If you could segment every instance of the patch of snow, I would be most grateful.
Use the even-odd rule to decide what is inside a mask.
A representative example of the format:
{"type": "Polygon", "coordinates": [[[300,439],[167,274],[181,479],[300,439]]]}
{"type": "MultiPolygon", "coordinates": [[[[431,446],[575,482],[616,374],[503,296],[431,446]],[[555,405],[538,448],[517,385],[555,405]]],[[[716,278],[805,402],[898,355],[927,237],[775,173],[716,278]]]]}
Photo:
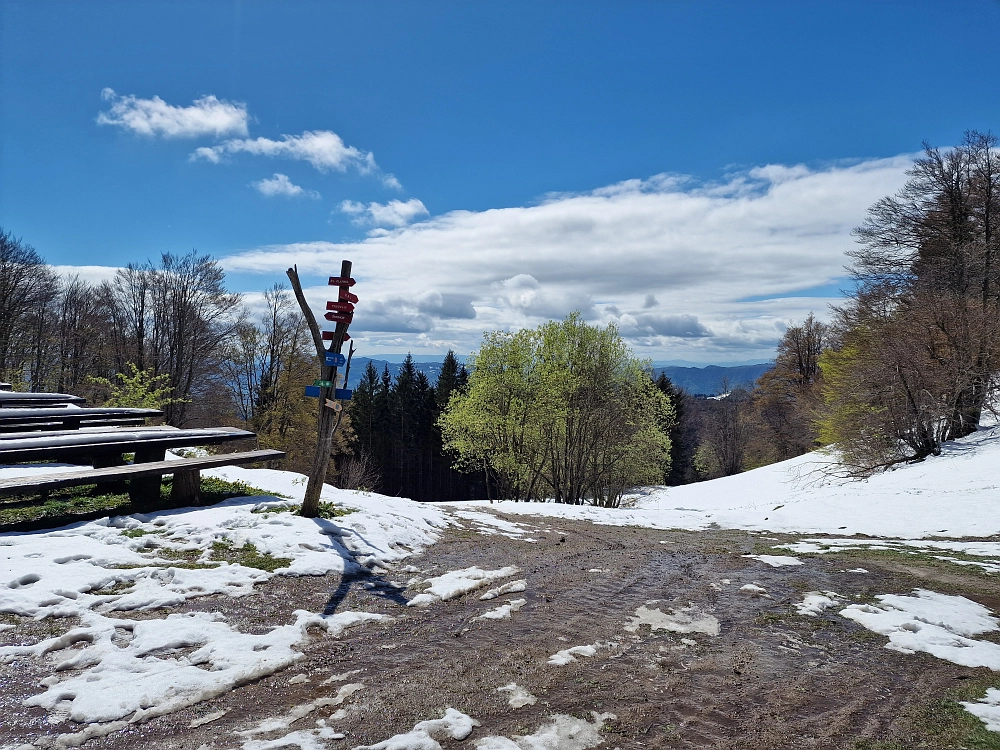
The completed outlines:
{"type": "Polygon", "coordinates": [[[982,721],[988,731],[1000,732],[1000,689],[994,688],[988,688],[984,698],[973,702],[960,702],[963,707],[982,721]]]}
{"type": "Polygon", "coordinates": [[[480,600],[489,600],[505,594],[522,592],[526,590],[526,578],[506,583],[499,587],[491,589],[480,596],[480,600]]]}
{"type": "Polygon", "coordinates": [[[505,737],[490,736],[477,740],[475,744],[476,750],[588,750],[603,743],[604,739],[599,733],[605,721],[617,718],[615,714],[591,712],[593,718],[592,722],[569,715],[559,714],[551,716],[548,723],[542,726],[531,735],[515,736],[512,740],[505,737]]]}
{"type": "Polygon", "coordinates": [[[241,736],[250,737],[254,735],[286,730],[295,722],[320,708],[339,706],[348,698],[365,686],[361,683],[350,683],[340,687],[336,695],[317,698],[312,701],[295,706],[284,716],[266,719],[261,722],[254,728],[239,732],[241,736]]]}
{"type": "Polygon", "coordinates": [[[506,619],[510,618],[511,614],[520,610],[526,603],[526,599],[514,599],[503,605],[497,607],[480,615],[474,619],[478,620],[489,619],[506,619]]]}
{"type": "Polygon", "coordinates": [[[537,702],[537,698],[524,688],[512,682],[507,685],[498,688],[496,692],[508,692],[511,694],[508,700],[508,704],[513,708],[517,709],[529,705],[533,705],[537,702]]]}
{"type": "Polygon", "coordinates": [[[822,613],[825,609],[835,606],[838,602],[835,600],[844,598],[834,592],[828,591],[822,592],[809,592],[804,595],[803,601],[794,605],[799,615],[807,616],[817,616],[822,613]]]}
{"type": "Polygon", "coordinates": [[[513,539],[525,541],[537,541],[526,536],[538,530],[527,526],[498,517],[492,513],[476,511],[460,510],[454,511],[454,515],[464,520],[472,521],[476,525],[476,529],[480,534],[491,535],[498,534],[513,539]]]}
{"type": "Polygon", "coordinates": [[[496,580],[512,576],[521,571],[515,566],[508,566],[495,570],[484,570],[474,566],[467,568],[448,572],[443,575],[426,579],[429,586],[424,592],[416,596],[408,602],[406,606],[414,606],[423,607],[437,602],[450,600],[466,594],[483,587],[496,580]]]}
{"type": "MultiPolygon", "coordinates": [[[[644,605],[639,607],[624,628],[628,632],[637,632],[642,625],[649,625],[652,631],[662,629],[670,632],[683,633],[693,633],[698,632],[713,636],[719,635],[720,629],[720,623],[714,616],[702,612],[695,606],[673,609],[666,613],[658,609],[651,609],[644,605]]],[[[655,600],[646,604],[657,604],[655,600]]]]}
{"type": "Polygon", "coordinates": [[[766,588],[760,586],[752,583],[746,584],[740,587],[740,591],[744,591],[752,595],[762,596],[766,596],[767,594],[766,588]]]}
{"type": "Polygon", "coordinates": [[[1000,672],[1000,644],[972,639],[971,636],[998,630],[998,619],[985,607],[964,597],[946,595],[918,588],[911,596],[879,595],[879,605],[855,604],[847,607],[839,614],[889,638],[886,648],[904,653],[925,652],[944,660],[967,667],[986,667],[1000,672]]]}
{"type": "Polygon", "coordinates": [[[441,750],[440,740],[446,739],[463,740],[469,736],[475,727],[480,725],[478,721],[461,712],[449,707],[442,718],[418,722],[411,731],[404,734],[397,735],[374,745],[356,747],[352,750],[441,750]]]}
{"type": "Polygon", "coordinates": [[[760,554],[762,555],[742,555],[746,558],[755,559],[772,567],[793,566],[803,565],[802,561],[798,558],[790,556],[772,555],[760,554]]]}
{"type": "Polygon", "coordinates": [[[321,727],[313,730],[300,730],[289,733],[280,738],[269,740],[247,740],[242,745],[242,750],[276,750],[287,748],[297,747],[301,750],[327,750],[328,746],[325,742],[320,742],[321,739],[338,740],[344,739],[345,735],[327,727],[321,727]]]}
{"type": "Polygon", "coordinates": [[[561,650],[550,656],[547,661],[548,664],[559,666],[568,664],[577,660],[576,656],[589,657],[596,655],[597,648],[606,644],[598,643],[597,644],[576,646],[561,650]]]}

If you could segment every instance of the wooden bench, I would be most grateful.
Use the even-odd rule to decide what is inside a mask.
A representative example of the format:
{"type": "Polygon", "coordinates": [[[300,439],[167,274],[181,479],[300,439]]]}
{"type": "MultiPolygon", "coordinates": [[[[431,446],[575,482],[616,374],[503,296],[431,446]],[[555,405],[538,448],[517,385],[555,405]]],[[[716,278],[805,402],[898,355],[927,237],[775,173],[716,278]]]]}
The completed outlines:
{"type": "MultiPolygon", "coordinates": [[[[106,483],[110,480],[130,479],[134,482],[138,479],[153,477],[158,479],[167,474],[173,474],[171,501],[181,505],[196,505],[199,499],[200,469],[281,459],[285,457],[285,452],[267,449],[203,457],[156,461],[104,468],[25,476],[0,480],[0,496],[31,494],[66,487],[106,483]]],[[[130,488],[131,500],[136,500],[130,488]]]]}
{"type": "Polygon", "coordinates": [[[52,405],[47,403],[43,406],[21,407],[8,407],[0,409],[0,432],[35,430],[47,431],[65,429],[78,429],[83,427],[130,426],[143,426],[146,418],[161,417],[163,412],[157,409],[108,407],[88,407],[80,408],[68,405],[52,405]]]}

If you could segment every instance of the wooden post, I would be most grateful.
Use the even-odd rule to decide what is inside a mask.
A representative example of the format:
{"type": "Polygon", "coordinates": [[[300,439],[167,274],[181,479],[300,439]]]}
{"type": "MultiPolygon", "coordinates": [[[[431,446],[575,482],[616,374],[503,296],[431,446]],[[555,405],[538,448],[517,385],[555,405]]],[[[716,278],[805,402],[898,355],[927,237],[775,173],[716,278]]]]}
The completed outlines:
{"type": "Polygon", "coordinates": [[[171,491],[171,505],[200,505],[200,469],[186,471],[179,471],[174,473],[171,491]]]}
{"type": "MultiPolygon", "coordinates": [[[[324,345],[320,328],[304,296],[297,272],[297,267],[293,266],[287,270],[297,301],[311,331],[320,363],[321,373],[321,380],[331,382],[332,386],[322,386],[318,400],[319,420],[316,451],[310,471],[300,514],[307,517],[317,517],[319,510],[319,499],[328,468],[333,438],[341,420],[343,412],[336,412],[325,407],[325,400],[334,398],[337,378],[337,367],[325,365],[325,355],[327,351],[324,345]]],[[[337,325],[329,351],[340,353],[348,326],[347,322],[340,321],[337,325]]],[[[352,261],[343,260],[340,275],[341,279],[351,277],[352,261]]]]}

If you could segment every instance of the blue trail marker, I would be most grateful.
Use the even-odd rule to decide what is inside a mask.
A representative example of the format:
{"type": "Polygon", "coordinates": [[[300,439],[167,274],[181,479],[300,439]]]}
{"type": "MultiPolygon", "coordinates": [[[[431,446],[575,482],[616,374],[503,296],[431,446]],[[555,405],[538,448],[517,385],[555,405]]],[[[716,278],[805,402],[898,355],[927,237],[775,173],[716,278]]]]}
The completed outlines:
{"type": "Polygon", "coordinates": [[[327,352],[325,355],[325,362],[326,366],[335,367],[340,367],[346,365],[346,358],[343,354],[332,352],[327,352]]]}
{"type": "Polygon", "coordinates": [[[321,391],[320,387],[316,386],[305,386],[305,396],[310,397],[316,398],[320,397],[321,391]]]}
{"type": "Polygon", "coordinates": [[[335,398],[339,400],[351,400],[353,393],[353,391],[349,389],[335,389],[335,398]]]}

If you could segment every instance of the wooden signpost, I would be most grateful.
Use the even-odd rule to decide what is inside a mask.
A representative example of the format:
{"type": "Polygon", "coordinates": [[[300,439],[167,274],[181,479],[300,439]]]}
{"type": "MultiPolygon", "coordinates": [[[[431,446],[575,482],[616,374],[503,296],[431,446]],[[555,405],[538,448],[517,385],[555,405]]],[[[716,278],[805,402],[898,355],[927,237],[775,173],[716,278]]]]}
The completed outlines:
{"type": "Polygon", "coordinates": [[[334,331],[322,330],[305,299],[296,266],[287,270],[297,301],[310,329],[321,365],[321,377],[305,388],[305,395],[319,398],[319,422],[316,451],[310,472],[300,514],[307,517],[317,517],[319,510],[319,499],[329,464],[333,437],[344,415],[341,401],[351,399],[353,391],[339,386],[346,384],[354,349],[352,344],[346,357],[342,353],[343,343],[350,340],[347,329],[353,319],[354,303],[358,303],[358,297],[347,290],[357,282],[351,277],[352,263],[344,259],[339,276],[330,276],[329,285],[339,287],[338,301],[327,302],[326,319],[337,324],[334,331]],[[338,376],[338,367],[345,367],[344,375],[338,376]]]}

